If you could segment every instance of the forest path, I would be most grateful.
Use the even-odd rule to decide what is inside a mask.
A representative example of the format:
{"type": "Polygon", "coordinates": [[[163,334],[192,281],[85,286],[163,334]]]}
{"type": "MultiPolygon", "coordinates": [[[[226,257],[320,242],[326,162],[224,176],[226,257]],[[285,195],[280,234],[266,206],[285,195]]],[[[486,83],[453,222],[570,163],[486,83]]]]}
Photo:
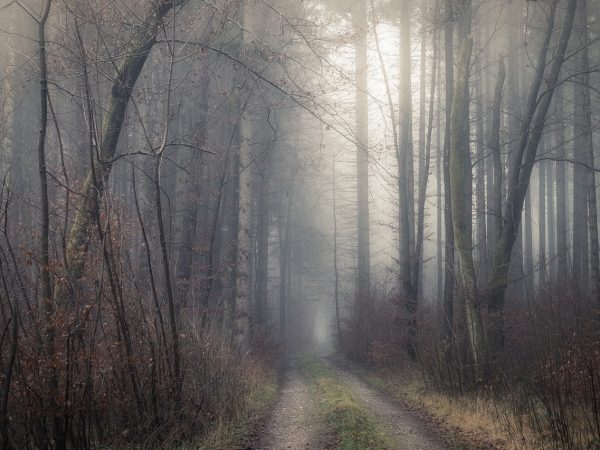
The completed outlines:
{"type": "Polygon", "coordinates": [[[308,449],[313,450],[323,448],[320,442],[318,407],[302,374],[302,368],[297,359],[289,359],[282,375],[283,380],[278,399],[267,422],[262,435],[254,448],[258,450],[304,450],[308,449]]]}
{"type": "Polygon", "coordinates": [[[322,358],[323,363],[336,373],[349,387],[356,400],[362,403],[377,420],[394,443],[397,450],[448,450],[450,447],[444,443],[443,439],[432,428],[426,424],[412,411],[375,389],[371,388],[368,384],[353,373],[350,363],[342,359],[334,357],[322,358]]]}

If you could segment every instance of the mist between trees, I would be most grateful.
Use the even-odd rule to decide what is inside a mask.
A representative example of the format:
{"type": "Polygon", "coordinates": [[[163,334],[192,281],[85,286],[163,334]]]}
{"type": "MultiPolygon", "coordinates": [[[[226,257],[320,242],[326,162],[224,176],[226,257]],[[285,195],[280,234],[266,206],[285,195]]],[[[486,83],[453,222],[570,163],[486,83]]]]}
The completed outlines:
{"type": "Polygon", "coordinates": [[[163,442],[194,440],[208,434],[215,424],[244,413],[254,381],[270,371],[271,354],[328,347],[367,364],[419,367],[431,389],[451,395],[485,391],[508,397],[525,422],[544,436],[544,445],[578,449],[600,440],[600,341],[600,260],[595,156],[598,145],[599,2],[595,0],[247,0],[16,0],[0,2],[0,371],[0,448],[95,448],[101,445],[159,446],[163,442]]]}

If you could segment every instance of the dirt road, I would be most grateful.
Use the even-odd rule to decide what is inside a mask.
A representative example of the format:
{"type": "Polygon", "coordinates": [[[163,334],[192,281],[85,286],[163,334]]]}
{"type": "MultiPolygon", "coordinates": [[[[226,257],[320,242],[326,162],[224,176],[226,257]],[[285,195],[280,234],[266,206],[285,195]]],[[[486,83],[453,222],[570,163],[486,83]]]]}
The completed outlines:
{"type": "MultiPolygon", "coordinates": [[[[302,367],[297,359],[291,359],[283,373],[283,382],[279,397],[261,436],[252,448],[258,450],[282,450],[286,449],[301,450],[309,449],[316,450],[329,448],[324,442],[325,424],[320,423],[316,391],[309,386],[304,378],[302,367]]],[[[369,386],[352,372],[349,367],[335,360],[324,358],[319,358],[322,363],[332,369],[347,387],[353,397],[375,418],[394,446],[388,450],[445,450],[449,448],[438,435],[425,424],[412,412],[369,386]]]]}

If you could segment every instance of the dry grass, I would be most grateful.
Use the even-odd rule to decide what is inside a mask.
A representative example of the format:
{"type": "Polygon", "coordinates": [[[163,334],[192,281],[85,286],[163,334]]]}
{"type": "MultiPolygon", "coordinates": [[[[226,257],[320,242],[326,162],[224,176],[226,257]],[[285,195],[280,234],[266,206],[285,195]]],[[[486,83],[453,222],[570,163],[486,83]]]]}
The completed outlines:
{"type": "Polygon", "coordinates": [[[235,416],[227,420],[221,419],[211,427],[209,431],[199,444],[185,448],[201,450],[231,450],[241,448],[245,448],[257,426],[273,403],[277,395],[276,371],[261,361],[249,361],[245,363],[246,369],[241,375],[247,385],[245,398],[239,399],[241,407],[236,412],[235,416]]]}
{"type": "Polygon", "coordinates": [[[421,379],[414,373],[397,370],[379,370],[369,372],[364,374],[365,379],[381,390],[419,412],[427,420],[435,422],[437,426],[443,430],[446,438],[454,448],[511,449],[544,449],[539,442],[536,433],[524,424],[523,418],[512,412],[510,405],[483,395],[474,395],[450,396],[427,388],[421,379]]]}

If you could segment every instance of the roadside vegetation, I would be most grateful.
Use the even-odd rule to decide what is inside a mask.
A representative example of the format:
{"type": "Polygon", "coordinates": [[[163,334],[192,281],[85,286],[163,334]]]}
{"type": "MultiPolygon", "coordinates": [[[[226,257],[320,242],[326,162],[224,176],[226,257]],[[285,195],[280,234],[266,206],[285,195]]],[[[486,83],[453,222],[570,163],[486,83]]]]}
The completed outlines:
{"type": "Polygon", "coordinates": [[[433,422],[446,442],[456,449],[494,449],[517,448],[540,448],[533,431],[528,427],[524,426],[522,422],[513,412],[508,402],[501,403],[484,394],[451,396],[429,389],[418,372],[398,369],[379,369],[363,373],[365,380],[374,387],[417,412],[425,422],[433,422]],[[514,433],[518,427],[520,432],[514,433]]]}
{"type": "Polygon", "coordinates": [[[229,414],[218,418],[213,424],[210,430],[202,440],[199,445],[191,447],[200,450],[223,450],[245,448],[251,440],[260,423],[267,415],[277,396],[278,387],[276,379],[276,374],[274,369],[262,361],[256,360],[247,364],[248,372],[237,372],[238,380],[246,387],[236,401],[239,405],[229,414]]]}

